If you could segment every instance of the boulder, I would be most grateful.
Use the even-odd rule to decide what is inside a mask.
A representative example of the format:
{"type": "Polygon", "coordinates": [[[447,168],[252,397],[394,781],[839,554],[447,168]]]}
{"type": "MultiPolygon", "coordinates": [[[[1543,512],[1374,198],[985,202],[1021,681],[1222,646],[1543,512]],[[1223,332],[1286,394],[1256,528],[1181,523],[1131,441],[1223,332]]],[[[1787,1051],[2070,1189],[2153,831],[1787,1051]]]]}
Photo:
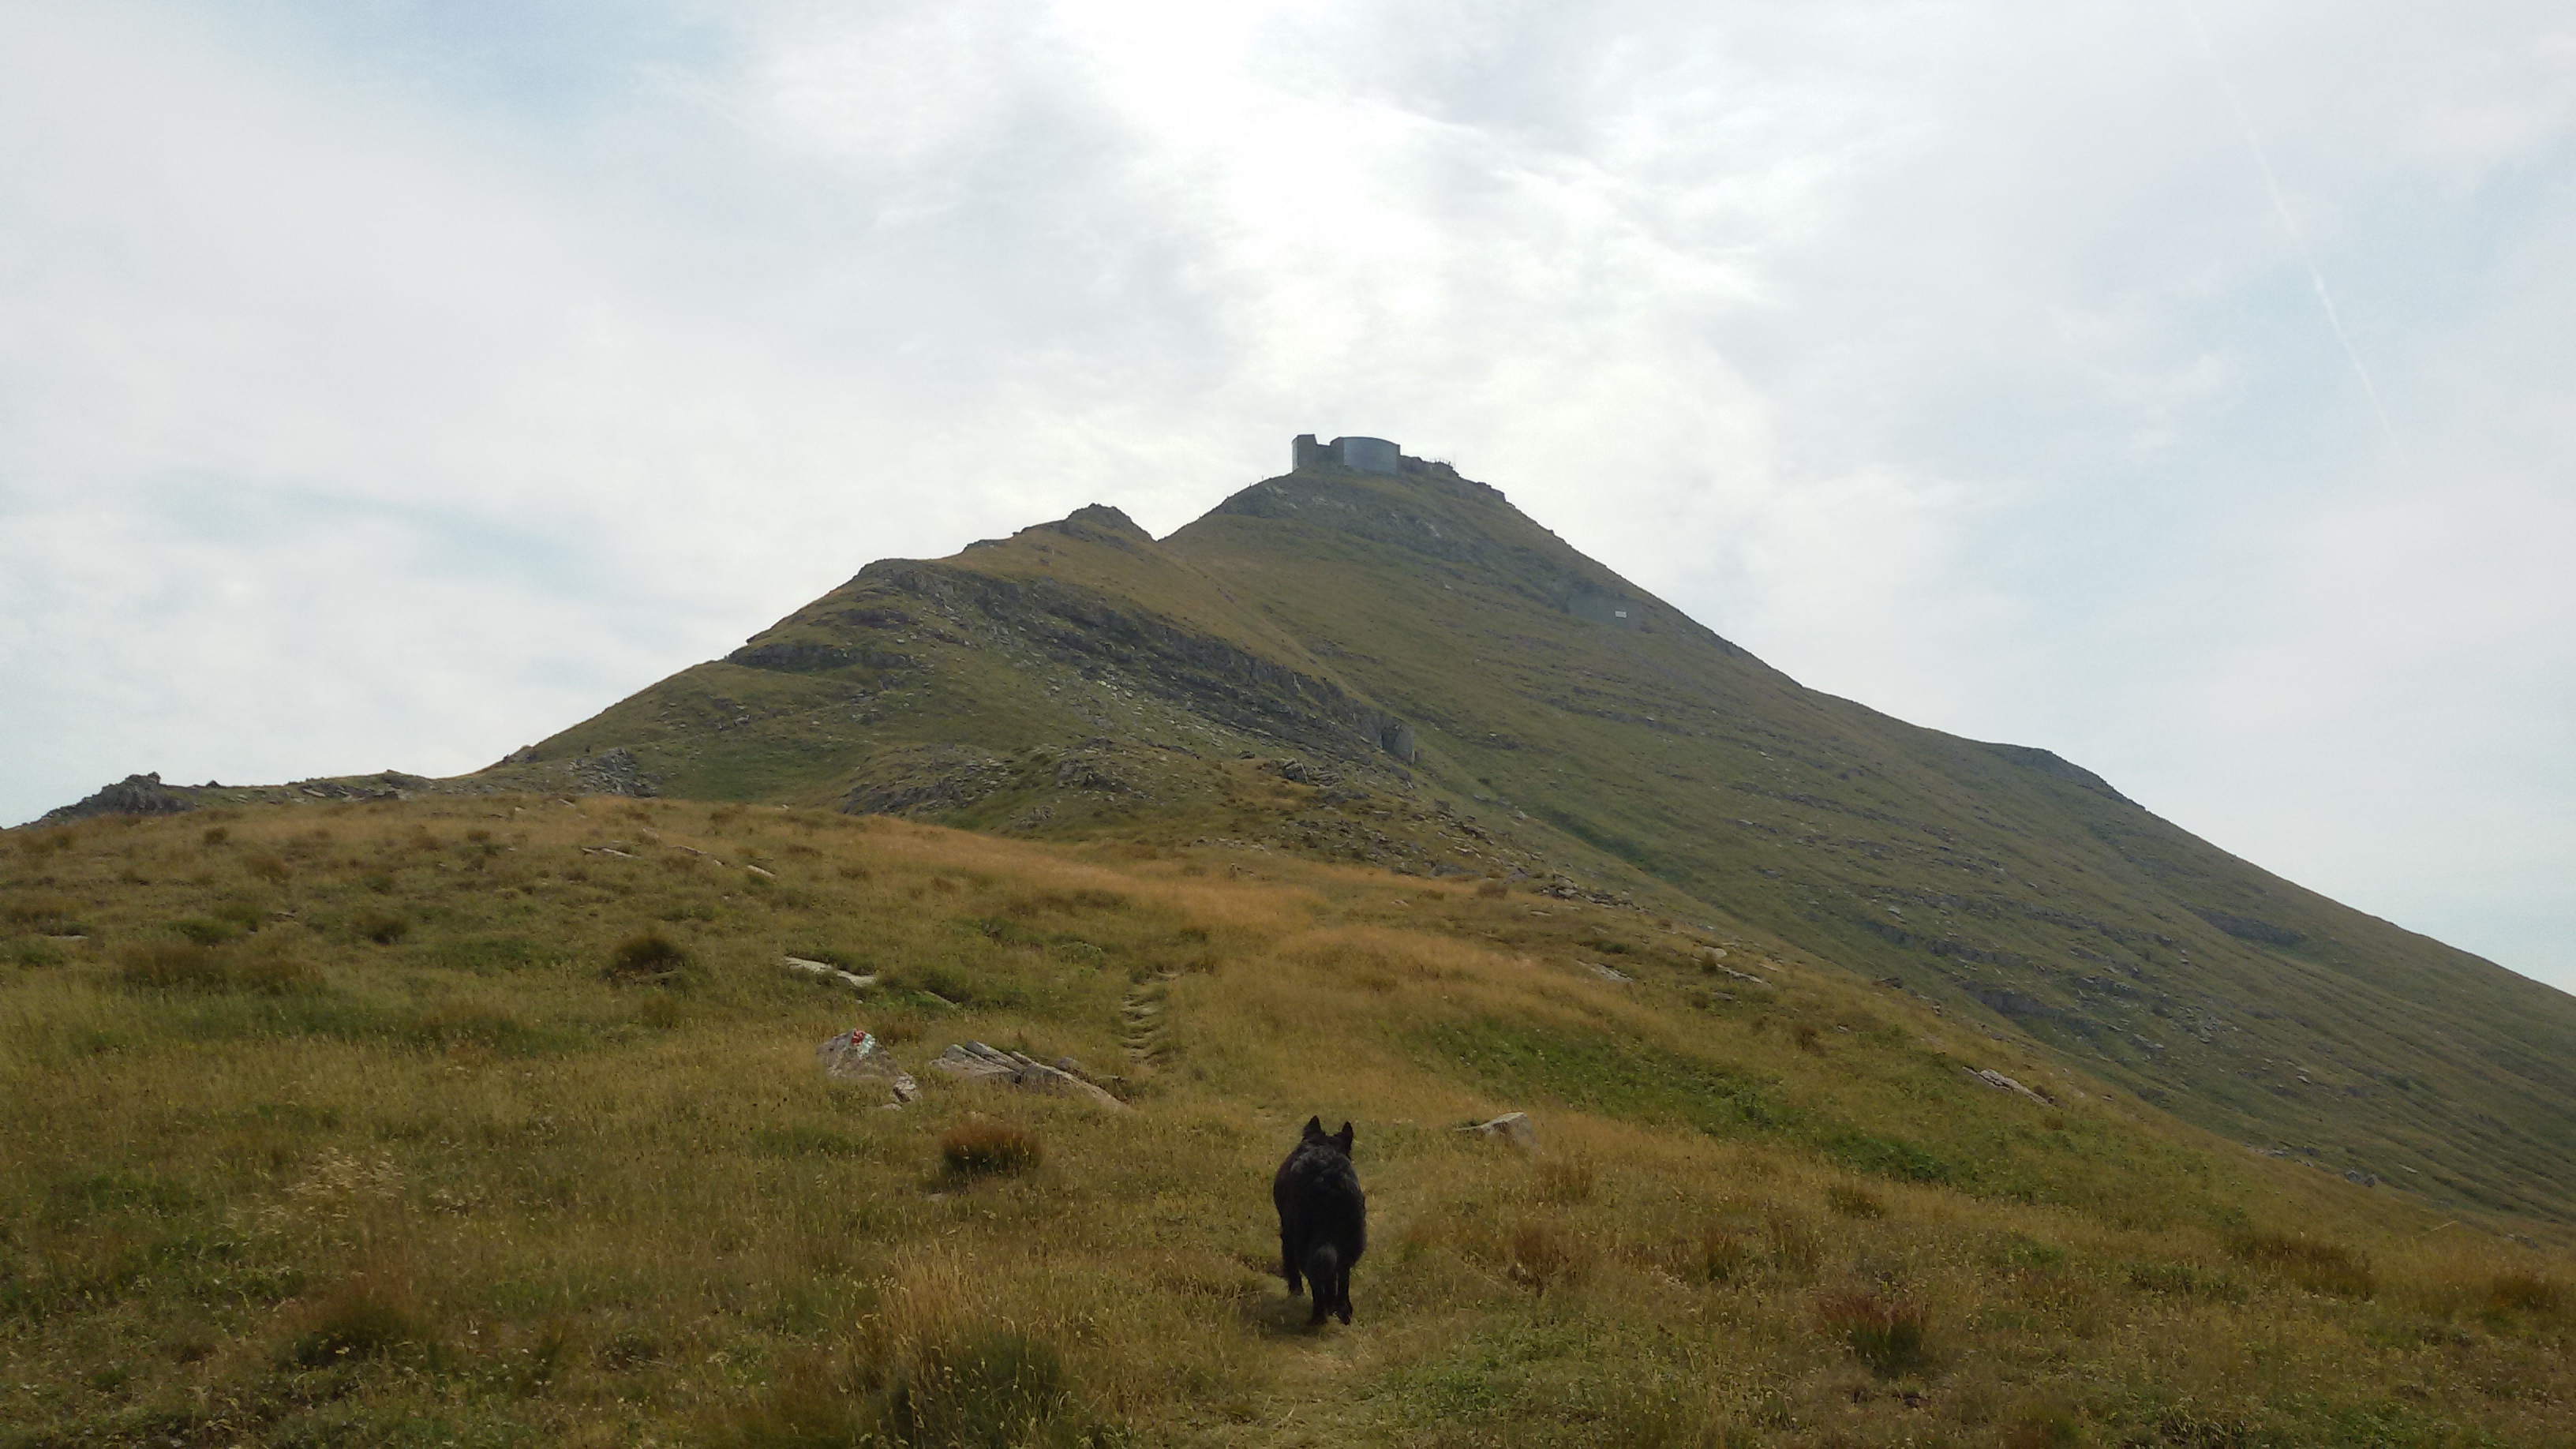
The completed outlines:
{"type": "Polygon", "coordinates": [[[1460,1130],[1506,1142],[1525,1151],[1535,1151],[1538,1146],[1538,1137],[1534,1125],[1524,1112],[1511,1112],[1482,1123],[1472,1124],[1460,1130]]]}
{"type": "Polygon", "coordinates": [[[1616,968],[1604,963],[1585,963],[1604,980],[1616,983],[1627,984],[1634,982],[1634,977],[1616,968]]]}
{"type": "Polygon", "coordinates": [[[900,1106],[916,1100],[919,1095],[918,1083],[895,1063],[874,1035],[856,1027],[848,1033],[838,1034],[817,1047],[817,1060],[827,1076],[835,1080],[882,1083],[892,1098],[889,1106],[900,1106]]]}
{"type": "Polygon", "coordinates": [[[1048,1094],[1078,1098],[1113,1111],[1129,1111],[1128,1105],[1098,1086],[1071,1071],[1041,1063],[1019,1053],[1001,1051],[980,1042],[950,1044],[930,1065],[963,1081],[993,1082],[1048,1094]]]}

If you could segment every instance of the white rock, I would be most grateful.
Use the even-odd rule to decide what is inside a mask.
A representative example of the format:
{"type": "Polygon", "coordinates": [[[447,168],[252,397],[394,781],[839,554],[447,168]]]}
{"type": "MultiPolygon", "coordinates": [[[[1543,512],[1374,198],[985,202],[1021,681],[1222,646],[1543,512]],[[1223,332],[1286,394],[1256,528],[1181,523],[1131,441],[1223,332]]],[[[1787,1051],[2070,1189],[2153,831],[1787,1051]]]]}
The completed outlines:
{"type": "Polygon", "coordinates": [[[829,980],[836,979],[841,983],[855,989],[863,990],[875,984],[877,978],[874,974],[863,975],[852,973],[825,962],[783,955],[782,962],[787,968],[829,980]]]}
{"type": "Polygon", "coordinates": [[[1534,1125],[1524,1112],[1511,1112],[1482,1123],[1470,1125],[1462,1130],[1503,1141],[1526,1151],[1535,1151],[1538,1146],[1538,1137],[1534,1125]]]}

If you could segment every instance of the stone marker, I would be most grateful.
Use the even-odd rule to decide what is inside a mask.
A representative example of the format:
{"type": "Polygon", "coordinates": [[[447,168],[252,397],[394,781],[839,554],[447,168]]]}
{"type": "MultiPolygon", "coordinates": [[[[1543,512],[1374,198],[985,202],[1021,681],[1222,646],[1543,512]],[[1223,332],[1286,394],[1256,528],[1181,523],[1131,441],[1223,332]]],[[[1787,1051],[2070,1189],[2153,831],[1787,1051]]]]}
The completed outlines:
{"type": "Polygon", "coordinates": [[[1506,1142],[1525,1151],[1535,1151],[1538,1146],[1538,1136],[1532,1123],[1524,1112],[1511,1112],[1482,1123],[1474,1124],[1459,1129],[1506,1142]]]}
{"type": "Polygon", "coordinates": [[[1098,1086],[1066,1070],[1040,1063],[1022,1054],[998,1050],[980,1042],[950,1044],[930,1066],[965,1081],[994,1082],[1055,1095],[1075,1097],[1115,1111],[1129,1111],[1128,1105],[1098,1086]]]}
{"type": "Polygon", "coordinates": [[[919,1098],[919,1084],[900,1068],[873,1035],[856,1027],[851,1032],[835,1035],[817,1047],[817,1061],[828,1077],[837,1080],[883,1083],[893,1099],[888,1106],[901,1106],[919,1098]]]}

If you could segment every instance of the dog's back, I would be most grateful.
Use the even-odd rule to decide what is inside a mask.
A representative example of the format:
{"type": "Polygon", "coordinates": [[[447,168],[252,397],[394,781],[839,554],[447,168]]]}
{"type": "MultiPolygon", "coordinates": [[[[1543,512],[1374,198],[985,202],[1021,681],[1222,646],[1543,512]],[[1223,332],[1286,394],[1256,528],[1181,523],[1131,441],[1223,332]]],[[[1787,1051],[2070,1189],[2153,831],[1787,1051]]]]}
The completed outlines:
{"type": "Polygon", "coordinates": [[[1291,1295],[1299,1291],[1301,1276],[1314,1304],[1311,1323],[1337,1313],[1343,1323],[1350,1323],[1349,1270],[1365,1250],[1365,1200],[1349,1155],[1354,1133],[1347,1121],[1338,1134],[1325,1133],[1318,1118],[1310,1118],[1300,1142],[1283,1163],[1274,1181],[1274,1203],[1280,1215],[1283,1274],[1291,1295]]]}

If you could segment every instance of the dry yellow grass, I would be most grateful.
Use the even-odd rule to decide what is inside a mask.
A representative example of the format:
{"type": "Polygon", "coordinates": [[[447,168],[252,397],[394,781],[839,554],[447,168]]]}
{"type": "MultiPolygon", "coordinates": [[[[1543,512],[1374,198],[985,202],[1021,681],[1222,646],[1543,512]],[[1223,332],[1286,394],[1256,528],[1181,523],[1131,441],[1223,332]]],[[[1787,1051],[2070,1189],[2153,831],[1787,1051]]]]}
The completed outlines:
{"type": "Polygon", "coordinates": [[[1137,1443],[2564,1443],[2572,1319],[2567,1257],[2201,1135],[1746,932],[1725,938],[1760,988],[1704,970],[1703,938],[1638,913],[1240,855],[1040,846],[811,813],[590,799],[322,807],[6,834],[0,901],[0,1335],[0,1442],[1137,1443]],[[1279,1285],[1267,1179],[1308,1113],[1356,1123],[1373,1243],[1353,1280],[1358,1323],[1313,1334],[1279,1285]],[[1127,1114],[947,1080],[925,1062],[965,1038],[1078,1060],[1136,1104],[1127,1114]],[[820,1076],[813,1044],[857,1024],[879,1030],[926,1092],[901,1112],[820,1076]],[[1017,1173],[952,1172],[941,1137],[980,1120],[1045,1144],[1017,1173]],[[1455,1129],[1514,1108],[1541,1125],[1534,1157],[1455,1129]],[[865,999],[779,967],[789,953],[878,977],[865,999]],[[1995,1066],[2055,1093],[2047,1106],[1977,1085],[1961,1068],[1995,1066]]]}

